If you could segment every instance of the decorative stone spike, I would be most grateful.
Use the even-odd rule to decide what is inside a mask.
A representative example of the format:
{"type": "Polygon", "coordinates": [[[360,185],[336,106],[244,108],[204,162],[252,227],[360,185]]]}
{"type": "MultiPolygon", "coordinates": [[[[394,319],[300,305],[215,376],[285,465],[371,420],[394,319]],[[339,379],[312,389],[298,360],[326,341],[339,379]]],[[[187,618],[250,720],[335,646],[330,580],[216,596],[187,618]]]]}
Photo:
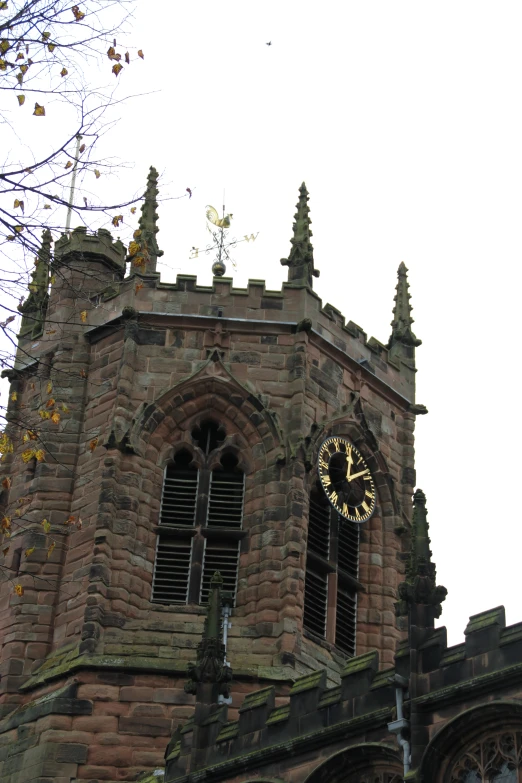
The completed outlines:
{"type": "Polygon", "coordinates": [[[393,311],[393,319],[391,323],[392,329],[392,333],[388,343],[388,347],[392,356],[401,356],[405,358],[414,360],[415,354],[415,348],[421,345],[422,341],[417,338],[412,330],[412,325],[414,320],[411,316],[412,308],[410,304],[409,284],[407,278],[408,269],[402,261],[398,270],[398,280],[396,288],[396,294],[394,298],[395,303],[393,311]]]}
{"type": "Polygon", "coordinates": [[[23,315],[21,327],[19,336],[33,339],[42,333],[46,315],[49,298],[48,287],[49,289],[51,254],[52,234],[47,228],[42,235],[42,240],[29,286],[29,295],[26,301],[18,308],[23,315]]]}
{"type": "Polygon", "coordinates": [[[228,696],[228,683],[232,678],[232,670],[225,662],[226,651],[222,639],[222,590],[223,580],[220,572],[215,572],[211,580],[207,615],[205,622],[202,640],[197,647],[197,664],[188,664],[188,670],[189,680],[185,685],[186,692],[196,694],[198,703],[216,704],[220,695],[228,696]]]}
{"type": "Polygon", "coordinates": [[[147,274],[156,272],[157,258],[163,256],[163,251],[159,249],[156,236],[159,230],[157,225],[158,215],[156,211],[158,206],[157,197],[159,192],[157,187],[158,173],[156,169],[151,166],[148,174],[146,190],[144,196],[144,201],[141,207],[141,214],[137,230],[134,234],[133,241],[129,247],[129,255],[127,260],[131,262],[131,274],[147,274]]]}
{"type": "Polygon", "coordinates": [[[300,188],[300,194],[293,226],[293,236],[290,241],[292,246],[289,257],[281,260],[281,265],[289,267],[288,282],[297,286],[307,286],[312,289],[312,277],[319,277],[320,272],[314,268],[313,247],[310,240],[312,234],[308,203],[309,195],[304,181],[300,188]]]}
{"type": "Polygon", "coordinates": [[[398,589],[400,601],[396,603],[396,616],[403,616],[408,615],[412,605],[425,605],[431,608],[432,619],[439,617],[442,611],[441,603],[446,599],[447,591],[446,587],[436,585],[436,565],[431,561],[432,553],[430,549],[429,526],[427,517],[426,498],[422,490],[416,489],[413,500],[413,512],[411,549],[406,574],[406,581],[400,584],[398,589]]]}

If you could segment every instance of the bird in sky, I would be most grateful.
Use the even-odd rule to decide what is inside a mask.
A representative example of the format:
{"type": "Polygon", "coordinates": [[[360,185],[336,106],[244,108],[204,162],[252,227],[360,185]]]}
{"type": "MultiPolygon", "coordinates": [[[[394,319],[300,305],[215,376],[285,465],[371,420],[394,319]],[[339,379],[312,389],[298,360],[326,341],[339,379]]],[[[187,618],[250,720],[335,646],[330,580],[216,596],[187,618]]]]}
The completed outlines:
{"type": "Polygon", "coordinates": [[[272,42],[270,41],[266,43],[267,46],[271,46],[272,44],[272,42]]]}
{"type": "Polygon", "coordinates": [[[186,190],[186,191],[189,195],[189,199],[190,199],[192,195],[192,191],[191,189],[187,187],[186,190]]]}

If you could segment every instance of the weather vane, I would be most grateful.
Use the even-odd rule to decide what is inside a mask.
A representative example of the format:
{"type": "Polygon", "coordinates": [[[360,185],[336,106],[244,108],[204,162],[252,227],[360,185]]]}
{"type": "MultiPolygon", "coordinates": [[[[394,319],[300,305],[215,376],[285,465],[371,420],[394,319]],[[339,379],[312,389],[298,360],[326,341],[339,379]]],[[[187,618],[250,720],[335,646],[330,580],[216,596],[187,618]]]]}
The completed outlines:
{"type": "MultiPolygon", "coordinates": [[[[244,241],[248,242],[255,241],[259,233],[247,235],[241,240],[237,240],[234,236],[230,240],[228,236],[233,213],[226,213],[224,204],[221,219],[215,207],[207,204],[206,209],[207,229],[212,236],[213,240],[213,244],[208,244],[203,251],[207,255],[213,252],[216,253],[215,259],[212,265],[212,271],[214,275],[219,277],[224,275],[226,271],[226,266],[225,261],[229,261],[232,265],[234,269],[238,269],[236,263],[231,256],[229,251],[239,243],[244,241]]],[[[193,246],[189,258],[194,259],[198,257],[201,249],[193,246]]]]}

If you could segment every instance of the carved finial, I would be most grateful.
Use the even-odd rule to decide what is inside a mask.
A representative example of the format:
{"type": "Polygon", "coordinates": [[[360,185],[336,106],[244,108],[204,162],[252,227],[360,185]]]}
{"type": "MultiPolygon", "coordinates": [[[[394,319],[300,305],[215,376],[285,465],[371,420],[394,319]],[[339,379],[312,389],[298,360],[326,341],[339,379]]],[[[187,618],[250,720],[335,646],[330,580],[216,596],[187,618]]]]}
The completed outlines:
{"type": "Polygon", "coordinates": [[[23,314],[20,336],[28,336],[34,338],[42,333],[45,320],[49,295],[48,290],[49,286],[52,236],[47,228],[42,235],[42,241],[31,277],[31,281],[29,285],[29,295],[26,301],[18,307],[23,314]]]}
{"type": "Polygon", "coordinates": [[[406,574],[406,580],[399,585],[399,602],[395,603],[397,616],[407,615],[413,605],[425,605],[431,610],[425,618],[428,627],[433,627],[433,620],[439,617],[442,611],[441,603],[446,599],[447,591],[446,587],[436,585],[436,565],[431,561],[432,553],[430,549],[429,526],[427,517],[426,498],[422,490],[417,489],[413,498],[413,516],[411,536],[411,549],[406,574]]]}
{"type": "Polygon", "coordinates": [[[145,274],[156,271],[157,258],[163,256],[163,251],[159,249],[156,236],[159,230],[157,225],[158,215],[156,211],[158,206],[157,197],[159,192],[157,187],[158,173],[156,169],[151,166],[148,174],[146,190],[144,196],[144,201],[141,207],[141,215],[139,221],[138,229],[134,234],[134,240],[129,247],[129,259],[131,263],[131,273],[145,274]]]}
{"type": "Polygon", "coordinates": [[[207,612],[202,639],[197,648],[197,664],[188,664],[188,670],[189,680],[185,685],[186,692],[196,694],[198,702],[216,703],[220,694],[228,696],[228,683],[232,678],[232,671],[225,661],[226,650],[222,640],[222,592],[223,578],[219,572],[215,572],[211,581],[207,612]]]}
{"type": "Polygon", "coordinates": [[[289,257],[281,260],[281,264],[289,267],[288,282],[297,285],[305,285],[312,288],[312,276],[319,277],[319,271],[314,269],[313,248],[310,239],[312,235],[308,204],[309,196],[304,181],[300,188],[300,194],[296,213],[294,217],[293,234],[291,241],[292,248],[289,257]]]}
{"type": "Polygon", "coordinates": [[[415,320],[411,317],[412,308],[410,304],[409,284],[407,278],[408,269],[402,261],[398,269],[398,280],[396,288],[396,294],[394,298],[395,304],[393,309],[392,332],[388,345],[392,355],[397,354],[401,355],[405,358],[414,359],[415,353],[415,347],[418,347],[422,341],[418,339],[413,332],[411,326],[415,320]]]}

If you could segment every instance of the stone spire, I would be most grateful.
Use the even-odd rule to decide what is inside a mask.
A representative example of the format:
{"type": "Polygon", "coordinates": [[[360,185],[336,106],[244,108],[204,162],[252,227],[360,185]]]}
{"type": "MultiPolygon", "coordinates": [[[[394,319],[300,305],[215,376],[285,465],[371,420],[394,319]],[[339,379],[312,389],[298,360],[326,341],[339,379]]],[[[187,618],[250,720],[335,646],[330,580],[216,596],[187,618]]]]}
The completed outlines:
{"type": "Polygon", "coordinates": [[[149,171],[144,199],[141,209],[138,230],[134,232],[134,238],[129,247],[129,255],[127,260],[131,260],[131,274],[136,273],[141,274],[156,273],[157,258],[163,256],[163,251],[159,249],[156,236],[159,230],[157,225],[158,215],[156,211],[158,206],[157,197],[159,192],[157,187],[158,173],[156,169],[151,166],[149,171]]]}
{"type": "Polygon", "coordinates": [[[19,336],[33,339],[41,334],[45,320],[49,298],[48,292],[50,276],[52,234],[47,228],[42,235],[42,242],[36,259],[29,286],[29,295],[26,301],[18,307],[23,316],[19,336]]]}
{"type": "Polygon", "coordinates": [[[189,680],[185,685],[186,692],[196,694],[198,704],[217,704],[219,695],[228,696],[228,683],[232,678],[232,670],[225,662],[226,650],[222,640],[222,613],[223,599],[222,590],[223,580],[220,572],[215,572],[210,585],[208,607],[202,639],[197,648],[197,664],[188,664],[188,670],[189,680]]]}
{"type": "Polygon", "coordinates": [[[293,237],[291,241],[292,248],[289,257],[281,260],[281,265],[289,267],[288,282],[298,286],[307,286],[312,289],[312,276],[319,277],[319,271],[314,269],[313,248],[310,239],[312,235],[308,204],[309,196],[304,181],[300,188],[300,194],[296,213],[294,217],[295,221],[293,225],[293,237]]]}
{"type": "Polygon", "coordinates": [[[421,346],[421,340],[417,339],[411,328],[414,320],[411,316],[412,308],[410,304],[409,284],[407,278],[407,267],[402,261],[398,269],[398,280],[396,288],[396,294],[394,298],[395,303],[393,311],[393,319],[391,323],[392,329],[392,333],[388,343],[388,347],[392,356],[401,356],[404,358],[414,360],[415,354],[415,347],[421,346]]]}
{"type": "Polygon", "coordinates": [[[436,585],[436,565],[431,561],[432,553],[430,549],[429,526],[427,517],[426,498],[422,490],[416,489],[413,500],[413,516],[411,536],[411,548],[409,560],[406,572],[406,581],[400,584],[398,590],[400,600],[395,604],[397,616],[410,616],[410,625],[414,613],[414,625],[429,629],[434,629],[434,620],[439,617],[442,611],[441,603],[446,599],[447,591],[446,587],[436,585]]]}

